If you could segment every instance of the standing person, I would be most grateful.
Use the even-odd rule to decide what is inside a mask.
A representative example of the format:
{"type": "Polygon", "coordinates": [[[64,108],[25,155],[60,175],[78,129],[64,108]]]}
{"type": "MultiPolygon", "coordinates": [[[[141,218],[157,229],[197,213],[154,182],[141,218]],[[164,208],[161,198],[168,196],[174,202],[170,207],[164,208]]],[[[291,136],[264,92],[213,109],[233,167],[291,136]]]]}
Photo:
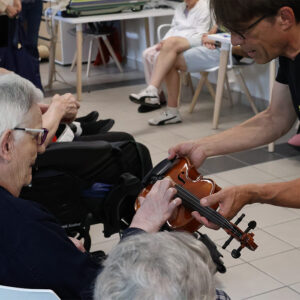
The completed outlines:
{"type": "Polygon", "coordinates": [[[42,14],[43,4],[42,0],[22,0],[22,7],[21,16],[24,28],[26,35],[25,45],[27,49],[34,57],[39,58],[38,49],[37,50],[38,42],[39,30],[42,14]]]}
{"type": "MultiPolygon", "coordinates": [[[[212,156],[236,152],[264,145],[274,141],[289,131],[297,118],[300,119],[300,87],[299,83],[300,73],[300,2],[296,0],[211,0],[211,6],[215,14],[217,23],[226,27],[231,33],[232,45],[240,45],[245,52],[258,63],[263,64],[279,57],[279,69],[273,89],[271,102],[268,108],[245,122],[221,133],[198,140],[182,143],[169,149],[169,159],[176,155],[189,157],[193,164],[198,167],[203,163],[205,159],[212,156]]],[[[226,188],[201,200],[201,204],[207,206],[219,203],[219,212],[227,218],[231,220],[244,205],[255,203],[264,203],[287,207],[300,208],[300,179],[279,183],[257,184],[250,184],[226,188]]],[[[195,212],[194,216],[201,222],[210,227],[217,228],[212,224],[195,212]]]]}
{"type": "Polygon", "coordinates": [[[193,65],[196,62],[192,59],[195,55],[195,50],[189,48],[201,45],[202,34],[209,31],[211,24],[211,19],[207,0],[186,0],[176,8],[175,14],[170,29],[164,37],[162,41],[156,45],[145,50],[143,54],[145,76],[148,87],[137,94],[131,94],[129,97],[131,101],[141,105],[137,111],[144,112],[159,108],[161,107],[159,96],[160,87],[167,75],[173,67],[179,56],[181,57],[180,62],[187,65],[187,70],[193,70],[193,65]]]}

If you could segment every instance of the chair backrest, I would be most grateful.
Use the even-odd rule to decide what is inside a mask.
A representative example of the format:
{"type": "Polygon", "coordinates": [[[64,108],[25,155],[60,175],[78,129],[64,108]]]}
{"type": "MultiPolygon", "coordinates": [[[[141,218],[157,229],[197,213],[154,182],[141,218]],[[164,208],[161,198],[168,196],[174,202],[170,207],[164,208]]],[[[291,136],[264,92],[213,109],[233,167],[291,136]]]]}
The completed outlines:
{"type": "Polygon", "coordinates": [[[52,290],[48,289],[35,289],[19,288],[0,285],[0,299],[11,300],[41,300],[60,300],[60,299],[52,290]]]}
{"type": "Polygon", "coordinates": [[[166,34],[167,31],[165,30],[168,29],[168,31],[171,27],[171,24],[163,24],[159,26],[158,26],[157,30],[157,34],[158,42],[160,42],[165,34],[166,34]]]}

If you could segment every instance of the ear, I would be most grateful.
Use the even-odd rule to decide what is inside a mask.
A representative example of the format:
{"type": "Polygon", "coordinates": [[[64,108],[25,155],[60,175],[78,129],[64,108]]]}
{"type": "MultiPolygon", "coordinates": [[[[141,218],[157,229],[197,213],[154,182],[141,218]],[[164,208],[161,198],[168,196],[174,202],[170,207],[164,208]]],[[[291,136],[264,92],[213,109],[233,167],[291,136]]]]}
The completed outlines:
{"type": "Polygon", "coordinates": [[[14,148],[14,140],[12,132],[12,130],[5,130],[0,139],[0,156],[3,160],[8,161],[10,161],[12,157],[12,155],[14,148]]]}
{"type": "Polygon", "coordinates": [[[285,7],[281,7],[279,11],[280,23],[281,28],[285,31],[289,30],[292,26],[296,24],[296,20],[294,12],[292,8],[287,6],[283,6],[285,7]]]}

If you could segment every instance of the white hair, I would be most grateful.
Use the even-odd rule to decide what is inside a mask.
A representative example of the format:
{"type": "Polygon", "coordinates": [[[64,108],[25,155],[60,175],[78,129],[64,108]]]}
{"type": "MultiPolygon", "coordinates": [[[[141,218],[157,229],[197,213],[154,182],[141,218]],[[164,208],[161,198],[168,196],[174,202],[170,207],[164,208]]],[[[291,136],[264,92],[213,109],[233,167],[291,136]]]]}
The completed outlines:
{"type": "Polygon", "coordinates": [[[215,283],[213,276],[216,269],[211,258],[208,250],[204,244],[188,234],[180,232],[160,232],[151,234],[145,233],[132,236],[127,238],[119,243],[110,253],[107,259],[104,263],[104,268],[96,280],[94,295],[94,300],[151,300],[209,300],[216,299],[215,283]]]}
{"type": "Polygon", "coordinates": [[[43,95],[41,91],[37,88],[29,81],[23,78],[16,74],[12,73],[8,73],[0,76],[0,138],[4,131],[8,129],[12,129],[18,125],[23,121],[25,115],[29,111],[33,104],[39,102],[43,99],[43,95]]]}

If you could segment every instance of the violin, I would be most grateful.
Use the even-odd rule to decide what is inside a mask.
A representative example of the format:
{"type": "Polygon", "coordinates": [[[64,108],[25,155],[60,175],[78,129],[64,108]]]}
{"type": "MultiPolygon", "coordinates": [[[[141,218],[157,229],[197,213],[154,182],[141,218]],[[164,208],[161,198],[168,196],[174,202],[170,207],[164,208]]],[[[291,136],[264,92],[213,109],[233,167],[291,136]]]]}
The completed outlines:
{"type": "MultiPolygon", "coordinates": [[[[244,232],[237,226],[245,216],[244,214],[233,224],[217,212],[218,204],[211,207],[205,207],[200,204],[200,199],[204,197],[222,190],[212,179],[204,178],[190,162],[188,158],[176,158],[172,160],[166,159],[162,161],[149,172],[142,181],[144,188],[139,196],[145,197],[151,189],[155,182],[162,179],[167,176],[173,180],[175,189],[177,190],[176,197],[181,198],[182,203],[172,217],[167,221],[167,225],[170,229],[175,230],[186,231],[192,233],[198,230],[202,225],[192,217],[191,212],[198,211],[201,215],[205,217],[210,221],[224,229],[226,233],[230,236],[221,248],[225,249],[234,238],[240,243],[240,247],[231,251],[232,257],[237,258],[241,255],[241,250],[245,247],[253,251],[257,248],[253,238],[255,234],[249,232],[257,226],[255,221],[249,222],[248,227],[244,232]]],[[[134,206],[136,210],[140,207],[137,199],[134,206]]]]}

